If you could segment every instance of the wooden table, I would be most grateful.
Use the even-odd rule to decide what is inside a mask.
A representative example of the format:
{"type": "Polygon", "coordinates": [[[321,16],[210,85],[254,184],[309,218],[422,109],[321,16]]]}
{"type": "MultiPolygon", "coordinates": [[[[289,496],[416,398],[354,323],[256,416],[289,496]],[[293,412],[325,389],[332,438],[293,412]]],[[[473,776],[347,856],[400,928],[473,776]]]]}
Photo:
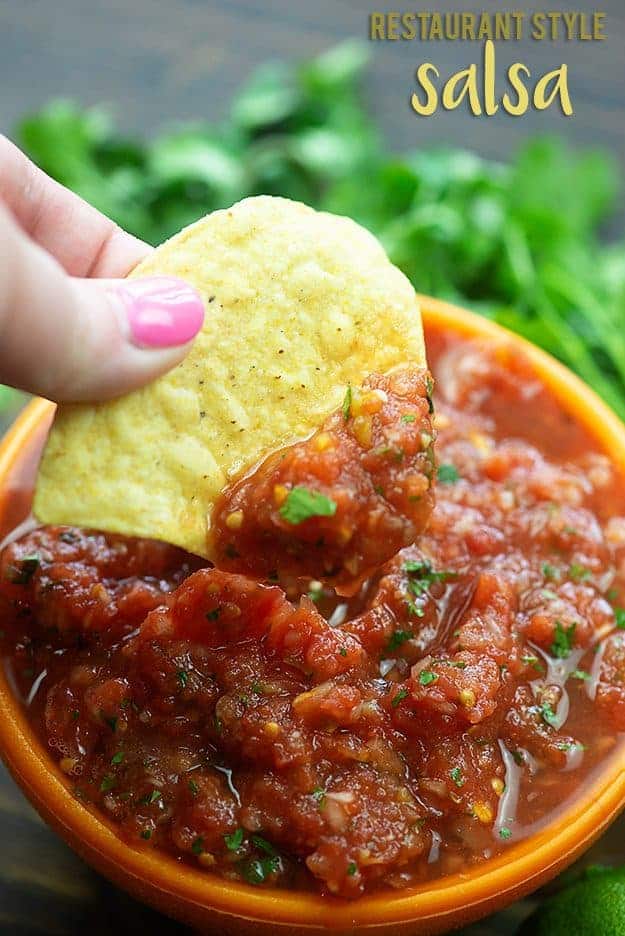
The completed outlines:
{"type": "Polygon", "coordinates": [[[372,61],[367,80],[367,97],[385,132],[390,149],[445,143],[472,148],[487,156],[505,158],[534,133],[559,133],[580,146],[608,146],[625,163],[625,5],[622,0],[608,0],[596,5],[584,0],[572,5],[565,0],[538,0],[524,4],[503,4],[498,0],[441,0],[428,4],[382,4],[377,0],[99,0],[55,0],[51,9],[50,0],[0,1],[0,127],[5,133],[26,110],[37,108],[54,96],[74,97],[84,104],[109,103],[125,130],[149,132],[165,122],[216,117],[224,113],[235,90],[257,65],[271,58],[300,58],[312,55],[351,35],[367,39],[368,13],[381,9],[494,10],[523,8],[553,10],[601,9],[607,12],[607,42],[509,42],[496,45],[500,75],[511,61],[526,62],[535,76],[567,61],[575,116],[566,119],[551,109],[513,118],[501,111],[492,118],[475,118],[464,111],[438,112],[434,118],[417,118],[408,106],[416,67],[421,61],[434,61],[445,76],[480,58],[476,43],[371,42],[372,61]]]}
{"type": "MultiPolygon", "coordinates": [[[[253,68],[270,57],[307,57],[350,35],[366,37],[367,13],[385,5],[354,0],[116,0],[88,3],[83,0],[6,0],[0,7],[0,129],[7,133],[21,115],[58,95],[75,98],[84,104],[110,103],[123,129],[148,133],[163,123],[188,118],[214,118],[223,113],[232,94],[253,68]]],[[[567,120],[551,110],[514,119],[502,113],[491,119],[477,119],[463,112],[441,113],[429,121],[413,117],[408,105],[414,71],[420,60],[434,61],[445,76],[476,59],[476,47],[456,43],[422,47],[417,43],[374,44],[366,94],[392,149],[444,143],[469,147],[489,157],[505,158],[535,132],[561,133],[577,146],[609,146],[625,166],[625,6],[622,0],[605,0],[599,7],[608,12],[608,40],[604,43],[511,43],[497,49],[500,66],[519,59],[540,73],[564,60],[569,62],[575,117],[567,120]]],[[[92,872],[41,823],[4,770],[0,774],[0,933],[12,936],[43,934],[133,934],[147,928],[162,934],[183,933],[184,929],[134,902],[92,872]]],[[[509,934],[536,902],[530,899],[466,931],[473,936],[509,934]]],[[[623,862],[625,822],[621,820],[589,855],[588,861],[623,862]]],[[[501,3],[455,1],[428,5],[439,10],[502,9],[501,3]]],[[[572,9],[570,3],[535,1],[531,9],[572,9]]],[[[419,9],[418,5],[400,4],[398,8],[419,9]]],[[[592,6],[582,1],[574,9],[592,6]]]]}

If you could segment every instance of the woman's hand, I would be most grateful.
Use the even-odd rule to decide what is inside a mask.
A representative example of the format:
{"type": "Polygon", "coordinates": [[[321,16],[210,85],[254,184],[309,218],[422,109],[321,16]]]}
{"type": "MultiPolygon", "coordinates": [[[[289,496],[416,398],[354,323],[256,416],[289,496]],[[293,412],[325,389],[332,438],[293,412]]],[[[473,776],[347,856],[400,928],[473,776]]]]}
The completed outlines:
{"type": "Polygon", "coordinates": [[[205,310],[199,296],[187,283],[169,276],[122,280],[152,248],[126,233],[99,212],[37,169],[10,141],[0,135],[0,381],[57,401],[100,400],[119,395],[150,381],[181,361],[202,325],[205,310]]]}

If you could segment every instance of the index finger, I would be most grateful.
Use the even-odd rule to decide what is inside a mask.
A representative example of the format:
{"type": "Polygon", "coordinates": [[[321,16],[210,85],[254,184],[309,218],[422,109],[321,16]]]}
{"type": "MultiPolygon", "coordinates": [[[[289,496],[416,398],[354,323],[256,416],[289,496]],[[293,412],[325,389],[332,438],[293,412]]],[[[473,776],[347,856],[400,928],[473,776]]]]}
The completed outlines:
{"type": "Polygon", "coordinates": [[[23,230],[37,243],[56,258],[69,274],[76,277],[98,277],[115,278],[124,276],[152,250],[148,245],[129,234],[82,199],[44,173],[16,146],[0,133],[0,197],[23,230]]]}

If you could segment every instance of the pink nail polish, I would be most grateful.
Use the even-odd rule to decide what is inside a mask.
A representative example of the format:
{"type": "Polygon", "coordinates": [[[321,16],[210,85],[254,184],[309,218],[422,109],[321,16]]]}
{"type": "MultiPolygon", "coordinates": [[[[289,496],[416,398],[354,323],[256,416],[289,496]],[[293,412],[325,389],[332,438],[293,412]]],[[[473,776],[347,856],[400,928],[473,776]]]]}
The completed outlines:
{"type": "Polygon", "coordinates": [[[165,348],[183,345],[194,338],[201,329],[204,318],[204,306],[198,293],[183,280],[166,276],[155,276],[126,281],[117,288],[124,303],[131,343],[144,348],[165,348]]]}

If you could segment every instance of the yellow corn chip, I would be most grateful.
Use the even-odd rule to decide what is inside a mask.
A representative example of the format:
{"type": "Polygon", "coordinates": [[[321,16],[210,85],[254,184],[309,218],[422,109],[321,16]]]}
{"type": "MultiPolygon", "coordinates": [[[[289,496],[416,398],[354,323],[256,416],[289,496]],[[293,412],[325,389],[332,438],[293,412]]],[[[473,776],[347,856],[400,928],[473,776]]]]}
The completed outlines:
{"type": "Polygon", "coordinates": [[[34,505],[36,517],[44,523],[62,523],[163,540],[210,558],[210,513],[218,493],[240,472],[250,468],[271,450],[312,433],[342,402],[348,383],[357,386],[369,372],[385,372],[402,363],[424,364],[425,358],[421,321],[415,294],[407,279],[390,263],[375,237],[353,222],[282,198],[254,197],[210,215],[187,228],[161,246],[132,273],[133,277],[160,274],[182,277],[199,290],[206,304],[205,324],[184,362],[148,386],[108,403],[60,406],[41,463],[34,505]]]}

